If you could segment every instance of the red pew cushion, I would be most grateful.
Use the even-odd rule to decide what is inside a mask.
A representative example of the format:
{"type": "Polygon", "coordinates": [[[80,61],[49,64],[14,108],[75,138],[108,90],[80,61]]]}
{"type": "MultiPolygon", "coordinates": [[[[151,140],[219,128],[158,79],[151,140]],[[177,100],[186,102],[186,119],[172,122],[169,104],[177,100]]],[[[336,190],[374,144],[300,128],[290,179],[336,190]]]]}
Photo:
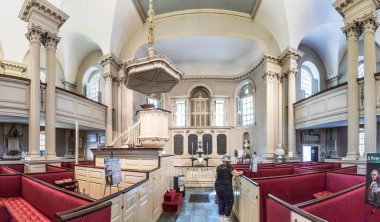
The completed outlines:
{"type": "Polygon", "coordinates": [[[11,198],[8,198],[4,203],[4,205],[12,216],[13,218],[12,222],[21,222],[32,221],[45,222],[52,221],[47,218],[41,213],[30,205],[30,204],[20,197],[15,197],[11,198]]]}
{"type": "Polygon", "coordinates": [[[317,198],[315,199],[320,198],[327,196],[331,194],[333,194],[333,192],[327,191],[320,191],[322,192],[318,192],[313,194],[313,198],[317,198]]]}

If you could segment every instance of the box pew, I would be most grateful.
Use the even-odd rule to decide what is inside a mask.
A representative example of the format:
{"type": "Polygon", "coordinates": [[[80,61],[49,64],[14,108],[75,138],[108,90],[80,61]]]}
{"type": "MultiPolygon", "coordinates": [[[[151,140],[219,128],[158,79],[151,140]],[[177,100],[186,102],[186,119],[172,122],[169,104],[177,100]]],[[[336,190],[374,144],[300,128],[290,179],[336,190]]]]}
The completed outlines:
{"type": "Polygon", "coordinates": [[[317,173],[312,173],[296,175],[261,178],[256,178],[254,181],[259,185],[260,205],[260,221],[266,221],[266,199],[269,194],[271,194],[291,204],[294,204],[304,202],[313,199],[313,195],[323,192],[323,194],[328,193],[333,193],[352,187],[365,181],[365,176],[346,174],[327,172],[315,172],[317,173]]]}
{"type": "Polygon", "coordinates": [[[72,170],[72,169],[61,167],[52,165],[46,164],[46,172],[50,172],[65,171],[72,170]]]}
{"type": "Polygon", "coordinates": [[[74,180],[75,175],[73,170],[68,170],[64,171],[55,171],[43,173],[35,173],[25,174],[29,176],[37,179],[43,181],[52,185],[55,185],[55,181],[66,179],[69,179],[74,180]]]}
{"type": "Polygon", "coordinates": [[[323,198],[314,200],[296,205],[299,208],[309,213],[317,216],[326,220],[330,222],[338,222],[342,221],[349,222],[366,221],[371,222],[380,221],[380,210],[370,205],[365,204],[365,183],[362,184],[335,194],[328,197],[323,198]]]}
{"type": "MultiPolygon", "coordinates": [[[[7,211],[11,217],[12,221],[61,221],[56,219],[56,213],[65,211],[92,203],[93,199],[60,190],[48,184],[27,176],[26,175],[16,174],[13,175],[9,174],[0,176],[0,197],[2,205],[2,212],[7,211]]],[[[102,220],[93,220],[97,222],[102,220]]]]}
{"type": "Polygon", "coordinates": [[[0,166],[0,174],[16,174],[16,172],[7,168],[3,166],[0,166]]]}
{"type": "Polygon", "coordinates": [[[24,173],[24,164],[4,164],[6,165],[2,165],[4,166],[14,170],[20,173],[24,173]]]}
{"type": "Polygon", "coordinates": [[[266,200],[267,209],[266,214],[266,222],[287,222],[291,221],[314,222],[328,222],[328,221],[302,210],[270,194],[269,194],[267,199],[266,200]]]}
{"type": "Polygon", "coordinates": [[[347,173],[357,174],[357,165],[353,165],[355,166],[344,167],[344,168],[335,169],[331,172],[347,173]]]}

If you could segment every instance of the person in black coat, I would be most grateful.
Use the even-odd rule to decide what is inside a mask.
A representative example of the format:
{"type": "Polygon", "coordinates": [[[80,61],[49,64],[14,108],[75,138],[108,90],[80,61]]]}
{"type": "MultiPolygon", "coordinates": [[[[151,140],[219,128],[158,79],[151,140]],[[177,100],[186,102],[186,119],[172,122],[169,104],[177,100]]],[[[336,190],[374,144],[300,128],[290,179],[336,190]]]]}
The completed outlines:
{"type": "Polygon", "coordinates": [[[246,172],[234,170],[230,164],[232,158],[228,155],[224,155],[222,159],[223,163],[217,167],[216,172],[217,175],[215,183],[215,187],[218,204],[218,208],[221,221],[228,221],[228,219],[231,214],[232,209],[234,201],[234,198],[232,184],[232,180],[233,176],[240,176],[246,172]]]}

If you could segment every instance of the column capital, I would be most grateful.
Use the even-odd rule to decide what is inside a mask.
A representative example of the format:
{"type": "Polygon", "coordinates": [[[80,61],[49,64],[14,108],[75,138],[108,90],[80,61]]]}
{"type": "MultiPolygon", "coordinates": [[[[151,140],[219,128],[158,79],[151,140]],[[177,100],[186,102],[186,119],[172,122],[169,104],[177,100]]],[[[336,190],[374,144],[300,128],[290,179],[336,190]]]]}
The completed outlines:
{"type": "Polygon", "coordinates": [[[40,43],[41,41],[42,36],[44,32],[43,33],[43,29],[40,26],[32,25],[28,27],[28,30],[26,34],[25,35],[27,39],[28,39],[30,43],[40,43]]]}
{"type": "Polygon", "coordinates": [[[279,74],[272,71],[267,71],[263,74],[262,78],[267,81],[273,81],[279,74]]]}
{"type": "Polygon", "coordinates": [[[118,75],[117,74],[121,67],[122,67],[121,62],[113,53],[108,53],[101,58],[99,62],[100,65],[103,66],[103,76],[106,81],[112,81],[116,80],[118,75]]]}
{"type": "Polygon", "coordinates": [[[304,54],[304,53],[296,49],[289,47],[282,53],[282,54],[280,57],[280,63],[282,67],[282,73],[284,73],[284,75],[288,75],[288,77],[292,77],[296,75],[298,68],[298,61],[304,54]]]}
{"type": "Polygon", "coordinates": [[[379,25],[379,23],[377,21],[377,17],[371,14],[367,15],[362,21],[363,27],[363,31],[366,32],[370,32],[375,33],[379,25]]]}
{"type": "Polygon", "coordinates": [[[41,42],[47,50],[56,50],[57,48],[57,44],[59,43],[60,39],[61,38],[56,35],[58,34],[47,32],[45,32],[42,36],[41,42]]]}
{"type": "Polygon", "coordinates": [[[361,24],[359,22],[355,21],[352,23],[348,24],[342,28],[343,33],[346,35],[346,39],[349,40],[358,40],[358,39],[361,35],[363,33],[363,29],[361,24]]]}

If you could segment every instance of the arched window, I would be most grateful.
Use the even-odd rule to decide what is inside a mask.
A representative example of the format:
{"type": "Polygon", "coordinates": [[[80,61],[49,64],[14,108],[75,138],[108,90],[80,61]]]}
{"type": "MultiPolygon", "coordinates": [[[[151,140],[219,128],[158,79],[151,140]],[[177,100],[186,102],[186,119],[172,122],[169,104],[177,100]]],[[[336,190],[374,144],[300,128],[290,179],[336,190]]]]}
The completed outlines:
{"type": "Polygon", "coordinates": [[[40,71],[40,80],[42,83],[46,83],[46,74],[45,70],[41,68],[40,71]]]}
{"type": "Polygon", "coordinates": [[[244,84],[240,91],[238,101],[238,124],[241,125],[246,125],[253,124],[254,120],[254,105],[253,92],[254,94],[253,86],[251,83],[247,82],[248,83],[244,84]]]}
{"type": "Polygon", "coordinates": [[[301,68],[301,91],[303,91],[304,97],[305,98],[311,96],[312,92],[312,75],[310,71],[307,67],[303,66],[301,68]]]}
{"type": "Polygon", "coordinates": [[[364,65],[364,60],[360,60],[362,61],[359,61],[358,68],[358,78],[363,78],[364,76],[364,70],[365,72],[364,65]]]}
{"type": "Polygon", "coordinates": [[[87,93],[86,91],[87,98],[97,101],[98,101],[98,96],[100,88],[100,83],[99,85],[100,77],[99,71],[94,71],[90,76],[87,83],[87,93]]]}
{"type": "Polygon", "coordinates": [[[300,70],[301,74],[301,87],[300,87],[303,94],[302,98],[306,98],[318,92],[319,92],[319,83],[320,79],[319,72],[317,68],[313,63],[309,61],[305,61],[302,65],[300,70]]]}
{"type": "Polygon", "coordinates": [[[210,94],[206,88],[204,87],[196,87],[191,93],[191,126],[210,126],[210,94]]]}

